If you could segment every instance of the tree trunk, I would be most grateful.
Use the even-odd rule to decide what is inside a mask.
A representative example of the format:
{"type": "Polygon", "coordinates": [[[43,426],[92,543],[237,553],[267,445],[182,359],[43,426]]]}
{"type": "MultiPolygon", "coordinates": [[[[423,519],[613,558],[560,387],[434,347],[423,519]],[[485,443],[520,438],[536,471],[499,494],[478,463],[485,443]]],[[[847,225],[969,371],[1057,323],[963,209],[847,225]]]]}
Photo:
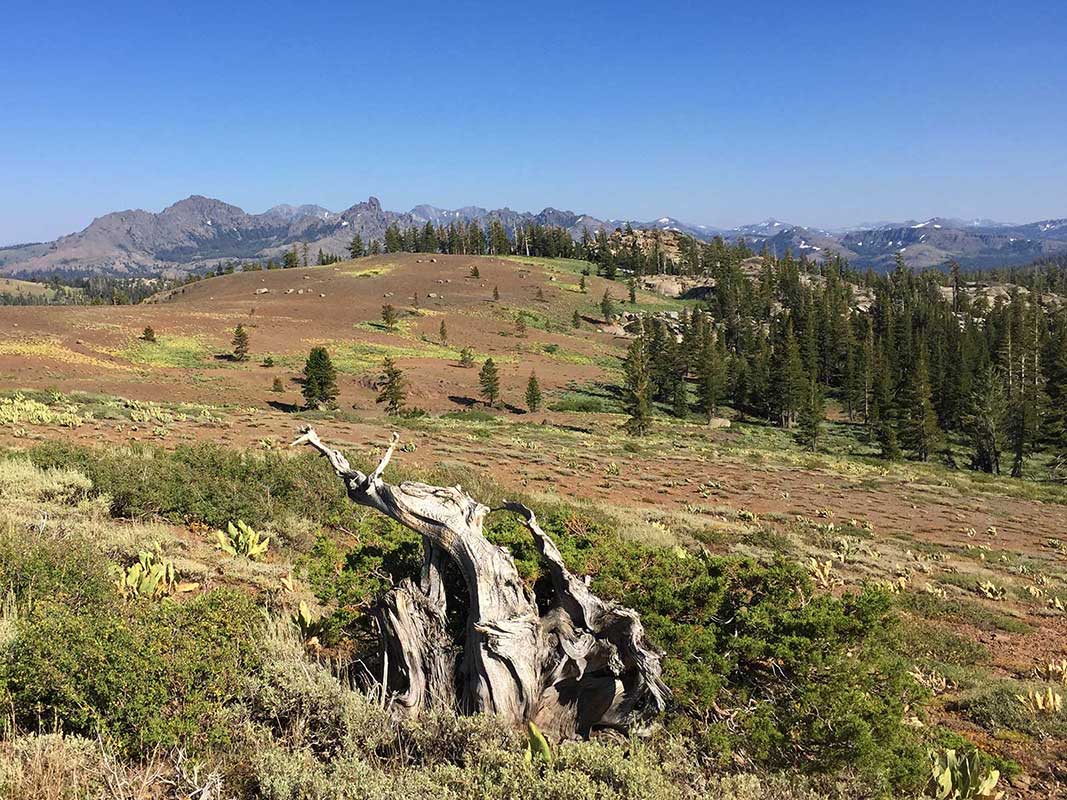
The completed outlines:
{"type": "Polygon", "coordinates": [[[541,529],[531,508],[511,501],[491,510],[466,494],[460,487],[437,487],[411,481],[392,486],[381,478],[399,440],[396,432],[378,467],[369,476],[352,468],[342,454],[322,443],[313,429],[306,427],[295,443],[311,445],[329,460],[353,501],[375,509],[423,536],[424,562],[418,585],[407,579],[388,592],[375,611],[382,640],[383,683],[394,708],[413,717],[427,709],[452,707],[463,713],[490,712],[517,726],[531,720],[556,739],[587,735],[600,728],[639,732],[665,707],[669,692],[661,679],[661,656],[647,641],[637,612],[593,595],[585,581],[569,573],[554,542],[541,529]],[[505,510],[519,514],[547,563],[554,594],[543,616],[531,589],[523,582],[508,551],[489,542],[482,533],[485,517],[493,510],[505,510]],[[462,573],[469,596],[469,609],[462,642],[453,641],[446,627],[446,600],[441,569],[448,557],[462,573]]]}

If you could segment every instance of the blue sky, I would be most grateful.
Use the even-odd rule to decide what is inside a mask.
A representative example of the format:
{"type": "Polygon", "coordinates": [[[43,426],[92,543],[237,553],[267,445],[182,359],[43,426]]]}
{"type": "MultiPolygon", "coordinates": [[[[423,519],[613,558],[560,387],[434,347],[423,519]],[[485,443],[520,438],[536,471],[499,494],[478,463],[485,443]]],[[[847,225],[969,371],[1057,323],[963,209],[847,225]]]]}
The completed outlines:
{"type": "Polygon", "coordinates": [[[775,216],[795,223],[831,226],[941,214],[1023,221],[1067,215],[1067,16],[1061,2],[820,2],[796,3],[570,2],[245,3],[45,2],[7,3],[0,64],[0,242],[40,240],[82,228],[97,214],[133,207],[155,211],[193,192],[218,197],[255,213],[277,203],[319,203],[338,210],[374,194],[390,209],[405,210],[419,202],[538,210],[548,204],[607,217],[653,218],[668,214],[696,223],[727,226],[775,216]]]}

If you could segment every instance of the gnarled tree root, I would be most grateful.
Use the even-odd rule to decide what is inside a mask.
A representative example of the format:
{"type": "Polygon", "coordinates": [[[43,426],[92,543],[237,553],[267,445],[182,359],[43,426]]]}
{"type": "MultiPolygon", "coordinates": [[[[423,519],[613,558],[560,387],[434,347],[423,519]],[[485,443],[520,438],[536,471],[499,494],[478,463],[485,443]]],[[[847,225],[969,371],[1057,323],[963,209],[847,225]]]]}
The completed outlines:
{"type": "Polygon", "coordinates": [[[325,445],[309,426],[293,444],[309,444],[328,459],[354,502],[371,507],[423,536],[424,564],[418,583],[406,579],[386,594],[376,610],[382,641],[383,682],[394,709],[415,717],[424,709],[453,708],[462,712],[490,712],[517,726],[531,720],[556,739],[585,736],[600,728],[639,732],[665,707],[669,691],[661,680],[661,655],[648,644],[637,612],[593,595],[585,581],[569,573],[555,544],[542,530],[532,510],[519,502],[505,502],[499,509],[519,514],[547,563],[554,594],[543,615],[530,588],[523,582],[508,551],[487,541],[482,526],[491,509],[470,497],[459,487],[437,487],[414,482],[391,485],[381,478],[399,440],[396,433],[376,469],[368,475],[352,468],[340,452],[325,445]],[[441,570],[447,558],[460,570],[469,593],[469,609],[461,643],[454,641],[446,627],[446,597],[441,570]]]}

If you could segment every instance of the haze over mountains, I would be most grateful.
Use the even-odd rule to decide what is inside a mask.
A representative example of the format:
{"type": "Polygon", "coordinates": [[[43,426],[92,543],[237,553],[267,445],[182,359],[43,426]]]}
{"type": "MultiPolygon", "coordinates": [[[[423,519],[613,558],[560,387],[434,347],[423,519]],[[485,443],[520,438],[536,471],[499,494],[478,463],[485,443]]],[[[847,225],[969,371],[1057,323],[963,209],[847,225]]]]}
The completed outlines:
{"type": "Polygon", "coordinates": [[[602,220],[586,214],[547,208],[537,213],[470,206],[453,210],[421,204],[406,212],[386,211],[375,196],[338,213],[317,205],[278,205],[261,214],[251,214],[220,200],[194,195],[155,213],[139,210],[113,212],[96,219],[84,230],[47,242],[0,247],[0,274],[28,276],[57,274],[176,275],[232,260],[247,261],[276,258],[294,244],[307,244],[312,253],[345,254],[355,232],[367,243],[383,239],[386,227],[395,222],[402,228],[426,225],[445,226],[454,221],[501,222],[510,233],[526,223],[565,227],[577,240],[584,231],[610,230],[629,224],[636,228],[672,230],[706,240],[718,234],[729,240],[744,239],[758,250],[765,246],[779,256],[788,250],[815,260],[837,252],[857,267],[890,268],[899,252],[912,268],[938,266],[954,258],[964,266],[985,267],[1025,263],[1044,256],[1067,253],[1067,219],[1053,219],[1023,224],[937,218],[922,221],[886,222],[846,231],[808,228],[773,219],[729,229],[685,223],[667,216],[651,221],[602,220]]]}

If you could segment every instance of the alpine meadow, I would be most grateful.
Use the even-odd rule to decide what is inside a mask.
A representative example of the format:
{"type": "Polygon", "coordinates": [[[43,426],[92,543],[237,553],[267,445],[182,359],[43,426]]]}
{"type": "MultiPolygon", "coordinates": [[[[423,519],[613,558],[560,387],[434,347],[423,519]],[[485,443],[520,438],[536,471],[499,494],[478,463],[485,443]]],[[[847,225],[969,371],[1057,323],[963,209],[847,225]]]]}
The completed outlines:
{"type": "Polygon", "coordinates": [[[1067,239],[1064,17],[1052,3],[996,10],[959,3],[858,8],[833,0],[751,9],[711,3],[450,7],[418,1],[402,10],[364,4],[81,8],[68,3],[12,10],[0,86],[9,125],[0,126],[0,733],[0,800],[971,800],[1067,798],[1067,239]]]}

